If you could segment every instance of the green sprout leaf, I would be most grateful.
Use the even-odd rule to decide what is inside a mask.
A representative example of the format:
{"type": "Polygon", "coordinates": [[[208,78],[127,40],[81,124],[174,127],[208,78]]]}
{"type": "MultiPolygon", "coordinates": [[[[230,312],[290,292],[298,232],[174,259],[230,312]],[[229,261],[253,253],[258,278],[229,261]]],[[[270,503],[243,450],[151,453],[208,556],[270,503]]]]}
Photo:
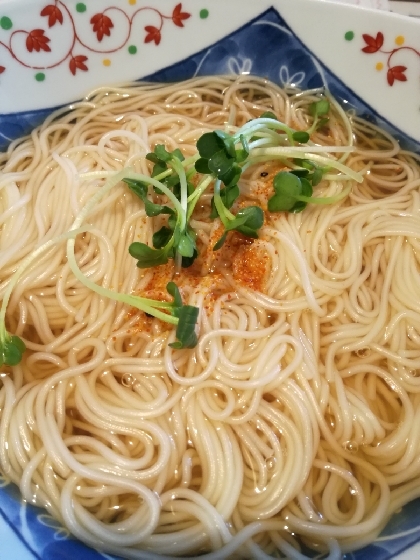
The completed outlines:
{"type": "Polygon", "coordinates": [[[222,131],[218,130],[217,130],[213,133],[218,136],[218,138],[222,140],[225,152],[231,157],[235,159],[236,153],[234,140],[232,136],[222,131]]]}
{"type": "MultiPolygon", "coordinates": [[[[168,170],[168,167],[166,163],[161,161],[157,159],[153,168],[152,171],[151,175],[153,178],[158,176],[168,170]]],[[[150,155],[156,155],[154,154],[147,154],[150,155]]]]}
{"type": "Polygon", "coordinates": [[[240,141],[242,145],[242,149],[236,150],[235,155],[236,162],[239,163],[245,162],[249,155],[249,144],[246,138],[242,133],[240,136],[240,141]]]}
{"type": "Polygon", "coordinates": [[[281,172],[276,175],[273,182],[273,186],[276,194],[268,200],[268,207],[269,211],[274,212],[286,211],[296,213],[301,212],[306,206],[309,203],[322,205],[331,204],[338,202],[347,196],[351,189],[351,185],[336,195],[329,197],[313,197],[313,189],[314,179],[316,184],[322,179],[323,169],[317,168],[314,172],[304,176],[296,173],[296,170],[289,172],[281,172]]]}
{"type": "Polygon", "coordinates": [[[329,113],[330,109],[330,103],[325,99],[321,99],[321,100],[311,103],[309,107],[309,113],[314,117],[318,117],[323,116],[329,113]]]}
{"type": "Polygon", "coordinates": [[[212,249],[217,250],[221,248],[226,240],[228,232],[234,230],[239,232],[248,237],[254,238],[258,238],[258,230],[262,227],[264,220],[264,212],[260,207],[250,206],[239,210],[235,217],[225,225],[225,231],[221,237],[216,243],[212,249]]]}
{"type": "Polygon", "coordinates": [[[176,332],[177,341],[169,345],[174,349],[193,348],[197,345],[198,340],[195,330],[199,312],[199,309],[193,306],[187,305],[183,305],[182,299],[178,288],[174,282],[169,282],[166,287],[169,294],[174,298],[173,305],[172,314],[177,317],[179,320],[176,332]]]}
{"type": "Polygon", "coordinates": [[[145,158],[154,163],[158,163],[162,164],[170,162],[172,159],[176,158],[181,161],[185,159],[182,153],[178,148],[171,152],[167,151],[164,145],[158,145],[155,146],[154,152],[148,153],[145,158]]]}
{"type": "Polygon", "coordinates": [[[177,317],[175,309],[182,307],[183,304],[179,289],[175,283],[173,282],[169,282],[166,287],[166,288],[168,292],[174,299],[173,306],[174,304],[174,309],[173,314],[177,317]]]}
{"type": "Polygon", "coordinates": [[[146,198],[144,201],[146,215],[149,217],[154,217],[158,215],[165,214],[173,214],[173,210],[167,206],[165,205],[161,205],[153,203],[149,200],[146,198]]]}
{"type": "Polygon", "coordinates": [[[261,114],[259,118],[267,118],[272,119],[278,121],[278,120],[275,114],[274,113],[270,111],[266,111],[261,114]]]}
{"type": "Polygon", "coordinates": [[[148,186],[143,182],[136,180],[128,178],[124,178],[123,181],[127,184],[131,191],[135,194],[142,200],[147,196],[148,188],[148,186]]]}
{"type": "Polygon", "coordinates": [[[315,129],[320,129],[328,123],[329,118],[325,116],[329,113],[330,109],[330,103],[325,99],[321,99],[321,100],[311,103],[309,107],[309,113],[314,117],[314,121],[311,127],[310,131],[317,130],[315,129]]]}
{"type": "Polygon", "coordinates": [[[226,230],[213,247],[213,250],[216,251],[220,249],[224,244],[226,240],[228,232],[226,230]]]}
{"type": "Polygon", "coordinates": [[[165,205],[156,204],[150,201],[147,196],[148,191],[148,187],[145,183],[128,178],[122,180],[127,184],[131,191],[137,195],[143,202],[145,207],[145,211],[147,216],[152,217],[162,214],[172,214],[174,213],[172,209],[165,205]]]}
{"type": "Polygon", "coordinates": [[[177,251],[182,255],[180,256],[189,258],[193,257],[196,246],[195,241],[192,237],[188,231],[181,234],[180,239],[177,245],[177,251]]]}
{"type": "Polygon", "coordinates": [[[317,123],[317,129],[321,129],[322,128],[329,122],[329,118],[321,118],[323,119],[319,119],[319,121],[317,123]]]}
{"type": "Polygon", "coordinates": [[[210,132],[202,135],[197,142],[197,148],[201,158],[208,159],[212,157],[216,153],[220,151],[225,151],[225,145],[223,140],[219,135],[214,132],[210,132]]]}
{"type": "Polygon", "coordinates": [[[153,152],[146,154],[146,159],[156,164],[157,163],[160,161],[157,155],[153,152]]]}
{"type": "Polygon", "coordinates": [[[20,363],[22,359],[23,354],[27,348],[24,343],[17,335],[10,335],[7,331],[2,340],[0,340],[0,366],[4,365],[9,366],[14,366],[20,363]]]}
{"type": "Polygon", "coordinates": [[[192,306],[186,305],[181,307],[178,313],[179,321],[176,331],[176,336],[178,340],[170,345],[173,349],[193,348],[197,345],[198,339],[195,330],[197,320],[199,312],[199,308],[192,306]]]}
{"type": "Polygon", "coordinates": [[[305,131],[297,131],[292,134],[293,140],[295,140],[295,141],[303,144],[308,142],[310,138],[310,135],[305,131]]]}
{"type": "Polygon", "coordinates": [[[286,211],[296,213],[301,212],[306,206],[312,195],[313,191],[311,183],[304,177],[300,177],[293,172],[280,172],[275,177],[273,183],[275,194],[268,202],[268,209],[272,212],[277,212],[286,211]]]}
{"type": "Polygon", "coordinates": [[[147,268],[157,266],[168,263],[168,251],[165,247],[160,249],[153,249],[147,245],[143,243],[137,242],[133,242],[129,247],[129,253],[133,258],[137,259],[137,267],[142,268],[147,268]]]}
{"type": "Polygon", "coordinates": [[[316,168],[313,173],[311,178],[312,184],[313,186],[317,186],[321,181],[323,176],[323,170],[320,168],[316,168]]]}
{"type": "Polygon", "coordinates": [[[223,182],[225,186],[235,185],[238,181],[242,172],[242,168],[237,164],[246,160],[249,154],[249,148],[248,143],[244,135],[240,135],[240,141],[243,149],[236,150],[233,137],[221,131],[213,131],[215,132],[206,133],[201,136],[197,143],[197,147],[201,157],[196,161],[195,166],[196,171],[205,174],[212,174],[223,182]]]}
{"type": "Polygon", "coordinates": [[[258,238],[258,230],[262,227],[264,220],[264,212],[260,207],[254,206],[249,206],[238,211],[235,217],[235,220],[231,221],[226,229],[231,230],[233,229],[249,237],[258,238]]]}
{"type": "MultiPolygon", "coordinates": [[[[310,182],[305,178],[301,178],[301,187],[302,185],[301,196],[309,198],[312,196],[313,192],[312,186],[310,182]]],[[[308,202],[302,200],[298,200],[291,209],[290,212],[294,213],[298,213],[304,210],[308,202]]]]}
{"type": "Polygon", "coordinates": [[[313,170],[316,166],[315,165],[312,161],[303,159],[295,158],[293,161],[295,164],[300,166],[300,167],[309,171],[313,170]]]}
{"type": "Polygon", "coordinates": [[[300,177],[304,177],[311,181],[313,186],[317,186],[321,181],[324,174],[329,170],[326,168],[319,167],[316,163],[309,160],[295,159],[294,163],[301,166],[303,169],[295,169],[290,172],[300,177]]]}
{"type": "MultiPolygon", "coordinates": [[[[163,184],[174,192],[174,194],[179,191],[179,176],[170,169],[167,164],[176,159],[182,162],[185,159],[182,153],[178,148],[171,152],[167,151],[164,145],[156,145],[154,152],[148,153],[145,158],[155,164],[152,170],[151,177],[154,178],[158,178],[163,184]],[[159,177],[163,174],[167,175],[163,177],[159,177]]],[[[155,186],[154,187],[154,191],[158,194],[162,194],[162,190],[155,186]]]]}
{"type": "Polygon", "coordinates": [[[191,257],[187,257],[183,256],[182,259],[181,264],[182,268],[189,268],[194,262],[198,256],[198,250],[196,249],[195,248],[193,254],[191,257]]]}
{"type": "Polygon", "coordinates": [[[301,178],[303,177],[307,177],[309,174],[309,170],[305,169],[294,169],[289,172],[301,178]]]}
{"type": "Polygon", "coordinates": [[[199,158],[195,163],[195,168],[198,173],[207,174],[211,174],[212,172],[209,167],[208,160],[209,159],[203,158],[199,158]]]}
{"type": "Polygon", "coordinates": [[[297,197],[302,193],[302,183],[300,178],[295,174],[283,171],[274,176],[273,185],[276,194],[268,200],[268,211],[273,212],[290,211],[297,201],[297,197]]]}
{"type": "MultiPolygon", "coordinates": [[[[222,201],[225,208],[230,209],[240,194],[239,188],[237,184],[225,187],[220,189],[220,197],[222,201]]],[[[210,218],[213,219],[217,218],[218,214],[214,201],[214,196],[211,201],[211,211],[210,218]]]]}
{"type": "Polygon", "coordinates": [[[234,162],[226,173],[218,175],[218,178],[223,182],[226,187],[235,186],[238,182],[240,178],[242,171],[241,167],[236,163],[234,162]]]}
{"type": "Polygon", "coordinates": [[[165,247],[170,241],[173,235],[173,230],[163,225],[159,230],[154,233],[152,239],[153,247],[156,249],[161,249],[165,247]]]}
{"type": "Polygon", "coordinates": [[[230,171],[234,163],[234,159],[226,154],[225,150],[220,150],[212,155],[208,160],[208,166],[212,173],[214,173],[217,177],[222,176],[230,171]]]}

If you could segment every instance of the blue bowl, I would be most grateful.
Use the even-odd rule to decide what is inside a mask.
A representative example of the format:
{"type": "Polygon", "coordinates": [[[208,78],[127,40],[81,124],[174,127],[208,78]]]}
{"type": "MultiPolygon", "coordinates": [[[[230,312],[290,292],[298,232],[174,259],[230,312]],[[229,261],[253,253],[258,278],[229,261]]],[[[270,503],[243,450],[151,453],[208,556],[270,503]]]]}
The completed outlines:
{"type": "MultiPolygon", "coordinates": [[[[0,6],[0,150],[5,150],[12,140],[28,133],[56,108],[81,98],[94,86],[139,78],[159,82],[171,82],[195,76],[250,73],[265,77],[281,85],[305,89],[325,87],[338,99],[360,115],[388,130],[406,147],[418,151],[420,136],[420,114],[418,110],[418,69],[412,69],[412,59],[408,60],[406,70],[391,76],[392,65],[387,58],[385,43],[391,36],[394,51],[403,46],[418,54],[420,42],[420,24],[406,18],[311,0],[243,2],[232,0],[228,3],[212,0],[197,5],[197,0],[185,0],[180,11],[175,1],[164,0],[160,9],[169,15],[158,32],[141,28],[136,36],[131,25],[127,38],[121,30],[121,46],[105,47],[97,32],[95,43],[91,32],[91,43],[81,39],[71,53],[56,60],[53,47],[48,51],[42,48],[53,43],[52,34],[58,30],[63,36],[68,32],[65,19],[70,17],[82,36],[101,2],[94,0],[88,5],[81,2],[59,1],[56,13],[42,1],[3,1],[0,6]],[[14,32],[34,28],[34,16],[44,32],[33,36],[32,51],[28,45],[29,31],[25,31],[26,44],[20,45],[14,32]],[[325,43],[342,57],[341,65],[326,54],[325,43]],[[177,19],[179,13],[187,13],[189,18],[177,19]],[[327,28],[329,41],[323,41],[327,28]],[[376,40],[370,51],[367,47],[376,40]],[[358,74],[349,79],[351,72],[358,74]]],[[[17,487],[0,478],[0,559],[16,557],[20,560],[72,560],[76,557],[91,560],[111,557],[86,547],[43,510],[21,502],[17,487]]],[[[362,550],[344,555],[347,560],[384,560],[420,557],[420,500],[414,500],[395,515],[377,541],[362,550]]],[[[136,8],[134,0],[130,4],[131,14],[136,8]]]]}

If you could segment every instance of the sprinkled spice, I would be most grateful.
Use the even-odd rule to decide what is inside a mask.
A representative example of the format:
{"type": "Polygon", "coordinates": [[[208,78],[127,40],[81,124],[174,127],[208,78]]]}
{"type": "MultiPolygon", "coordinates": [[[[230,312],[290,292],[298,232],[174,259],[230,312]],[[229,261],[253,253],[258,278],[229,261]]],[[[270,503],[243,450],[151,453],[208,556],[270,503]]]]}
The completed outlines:
{"type": "Polygon", "coordinates": [[[247,288],[257,291],[263,292],[267,276],[269,263],[269,255],[259,242],[255,242],[250,245],[244,245],[240,247],[235,256],[232,267],[234,280],[239,284],[247,288]]]}

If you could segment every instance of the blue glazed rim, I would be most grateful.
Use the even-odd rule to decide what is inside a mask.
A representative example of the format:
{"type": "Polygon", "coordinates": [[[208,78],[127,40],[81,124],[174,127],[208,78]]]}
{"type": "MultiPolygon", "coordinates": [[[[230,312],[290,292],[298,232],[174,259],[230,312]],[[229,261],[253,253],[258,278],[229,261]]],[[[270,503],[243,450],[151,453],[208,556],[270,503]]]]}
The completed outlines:
{"type": "MultiPolygon", "coordinates": [[[[295,51],[301,55],[299,59],[301,66],[295,64],[297,60],[293,59],[293,74],[302,74],[302,68],[310,69],[311,75],[298,84],[301,89],[308,89],[326,86],[335,98],[345,103],[348,108],[353,108],[358,115],[386,130],[406,148],[412,151],[419,151],[419,143],[395,126],[385,117],[381,115],[324,65],[322,61],[297,37],[276,9],[272,7],[262,13],[220,40],[175,64],[163,68],[140,79],[157,82],[169,82],[178,81],[198,76],[234,73],[225,60],[232,58],[230,49],[226,48],[228,43],[241,45],[240,53],[245,52],[250,55],[245,58],[251,61],[253,74],[265,77],[275,83],[281,83],[279,76],[273,75],[275,65],[267,65],[267,58],[258,56],[259,52],[266,52],[267,48],[274,54],[272,58],[285,56],[281,49],[282,41],[273,41],[269,34],[264,33],[258,34],[258,41],[246,41],[252,27],[267,23],[284,29],[284,34],[289,36],[294,45],[287,53],[295,51]],[[215,52],[219,55],[222,51],[222,58],[215,57],[215,52]],[[247,44],[253,47],[248,53],[247,44]]],[[[60,105],[42,109],[0,115],[0,151],[5,150],[12,141],[30,133],[35,127],[39,125],[54,111],[66,105],[60,105]]]]}
{"type": "MultiPolygon", "coordinates": [[[[323,65],[296,35],[274,8],[270,8],[219,41],[176,64],[164,68],[144,78],[151,81],[168,82],[199,76],[247,72],[261,76],[281,85],[292,81],[302,89],[308,89],[326,86],[337,99],[343,101],[359,115],[386,129],[406,147],[417,152],[419,147],[417,142],[400,131],[375,111],[323,65]],[[267,63],[267,58],[258,54],[270,49],[272,53],[271,60],[280,60],[278,64],[267,63]]],[[[84,560],[95,560],[115,558],[91,549],[75,539],[43,510],[21,502],[18,489],[14,484],[0,485],[0,518],[19,541],[26,553],[20,560],[72,560],[75,555],[84,560]]],[[[393,516],[378,541],[358,551],[344,555],[345,560],[389,560],[420,541],[420,498],[405,506],[399,514],[393,516]]],[[[58,107],[0,116],[0,150],[5,148],[12,139],[28,133],[58,107]]]]}

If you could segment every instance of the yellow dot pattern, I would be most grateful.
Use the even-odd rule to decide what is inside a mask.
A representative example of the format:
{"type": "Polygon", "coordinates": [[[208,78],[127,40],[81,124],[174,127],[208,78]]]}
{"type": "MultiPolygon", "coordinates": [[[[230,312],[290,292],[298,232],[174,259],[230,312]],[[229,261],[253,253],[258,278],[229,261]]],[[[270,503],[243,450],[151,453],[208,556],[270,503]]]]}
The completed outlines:
{"type": "Polygon", "coordinates": [[[403,45],[405,41],[405,38],[401,35],[400,35],[395,38],[395,44],[399,46],[403,45]]]}
{"type": "Polygon", "coordinates": [[[383,64],[382,62],[378,62],[376,65],[376,70],[380,71],[382,70],[384,65],[383,64]]]}
{"type": "Polygon", "coordinates": [[[128,3],[131,5],[135,5],[137,1],[138,0],[128,0],[128,3]]]}
{"type": "Polygon", "coordinates": [[[103,65],[107,67],[109,67],[111,64],[111,60],[109,59],[104,59],[103,61],[103,65]]]}

